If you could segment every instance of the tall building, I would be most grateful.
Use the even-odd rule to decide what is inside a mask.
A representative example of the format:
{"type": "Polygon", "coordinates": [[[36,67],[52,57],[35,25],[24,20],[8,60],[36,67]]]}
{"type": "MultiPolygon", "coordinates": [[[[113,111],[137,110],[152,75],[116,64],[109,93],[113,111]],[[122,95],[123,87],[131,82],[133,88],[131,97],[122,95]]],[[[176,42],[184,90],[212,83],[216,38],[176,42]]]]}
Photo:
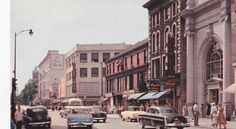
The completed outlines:
{"type": "Polygon", "coordinates": [[[133,46],[121,53],[108,60],[106,63],[106,89],[105,100],[106,105],[112,107],[115,105],[128,105],[128,103],[127,103],[131,96],[136,95],[139,93],[146,92],[147,90],[147,75],[148,61],[147,63],[148,58],[147,54],[148,44],[147,39],[146,39],[137,43],[133,46]]]}
{"type": "Polygon", "coordinates": [[[41,98],[42,102],[45,102],[49,100],[57,99],[58,97],[58,87],[60,83],[60,79],[61,77],[64,73],[65,66],[64,63],[64,54],[59,54],[59,51],[57,50],[49,50],[46,56],[41,62],[38,66],[39,70],[39,90],[38,95],[40,100],[41,98]]]}
{"type": "Polygon", "coordinates": [[[156,92],[162,91],[166,89],[172,89],[172,96],[169,100],[165,99],[163,103],[171,104],[177,108],[177,109],[181,109],[182,105],[185,103],[186,93],[185,94],[186,85],[185,81],[186,77],[186,41],[184,37],[184,28],[185,22],[179,15],[180,11],[184,9],[186,4],[186,0],[150,0],[142,6],[148,10],[149,19],[148,30],[149,30],[148,37],[148,83],[149,91],[156,92]]]}
{"type": "Polygon", "coordinates": [[[126,49],[130,46],[124,43],[117,43],[115,44],[77,44],[72,50],[67,53],[65,58],[66,64],[66,97],[78,97],[82,99],[85,105],[89,105],[98,104],[98,103],[104,95],[105,87],[105,79],[106,67],[104,62],[109,59],[115,55],[119,54],[122,51],[126,49]]]}
{"type": "Polygon", "coordinates": [[[199,104],[204,104],[207,102],[216,103],[220,103],[224,106],[226,117],[228,120],[232,112],[233,107],[235,104],[234,95],[221,92],[226,88],[233,83],[233,70],[232,65],[236,60],[235,27],[232,23],[233,18],[235,22],[235,10],[231,10],[231,6],[235,6],[235,0],[188,0],[186,9],[181,12],[182,17],[186,19],[185,31],[185,35],[187,39],[187,95],[187,102],[196,102],[199,104]]]}

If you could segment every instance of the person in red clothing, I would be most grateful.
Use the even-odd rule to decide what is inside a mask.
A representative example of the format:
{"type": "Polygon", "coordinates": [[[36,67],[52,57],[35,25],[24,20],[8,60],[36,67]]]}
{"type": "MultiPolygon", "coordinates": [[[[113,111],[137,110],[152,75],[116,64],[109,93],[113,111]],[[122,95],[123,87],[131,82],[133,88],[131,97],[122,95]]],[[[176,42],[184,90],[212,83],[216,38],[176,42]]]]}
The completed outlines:
{"type": "Polygon", "coordinates": [[[224,127],[224,129],[226,129],[226,120],[224,114],[224,107],[223,109],[222,104],[219,104],[218,106],[219,120],[219,125],[220,129],[221,129],[221,125],[225,126],[224,127]]]}

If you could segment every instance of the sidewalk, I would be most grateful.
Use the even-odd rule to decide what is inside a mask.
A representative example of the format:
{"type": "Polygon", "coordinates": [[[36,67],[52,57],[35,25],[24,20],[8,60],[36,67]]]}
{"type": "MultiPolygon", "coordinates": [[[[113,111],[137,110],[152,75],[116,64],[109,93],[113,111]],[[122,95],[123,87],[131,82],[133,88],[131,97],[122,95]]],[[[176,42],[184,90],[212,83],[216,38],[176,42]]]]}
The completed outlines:
{"type": "Polygon", "coordinates": [[[122,118],[117,114],[107,114],[107,118],[118,119],[122,118]]]}
{"type": "MultiPolygon", "coordinates": [[[[188,129],[213,129],[212,123],[210,118],[200,118],[199,121],[199,125],[201,126],[194,126],[194,124],[195,123],[191,122],[191,127],[187,128],[188,129]]],[[[236,121],[227,121],[227,123],[226,128],[229,129],[236,129],[236,121]]],[[[221,125],[221,129],[224,129],[223,125],[222,127],[221,125]]],[[[219,129],[219,127],[217,128],[219,129]]]]}

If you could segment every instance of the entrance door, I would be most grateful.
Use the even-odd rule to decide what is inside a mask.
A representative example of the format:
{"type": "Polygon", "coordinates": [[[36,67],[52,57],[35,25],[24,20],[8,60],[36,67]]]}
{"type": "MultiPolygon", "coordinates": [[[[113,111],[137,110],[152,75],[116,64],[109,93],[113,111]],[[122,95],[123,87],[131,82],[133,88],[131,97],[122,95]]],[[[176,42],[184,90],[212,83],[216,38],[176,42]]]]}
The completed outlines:
{"type": "Polygon", "coordinates": [[[210,101],[215,103],[218,104],[219,100],[219,89],[210,89],[210,101]]]}

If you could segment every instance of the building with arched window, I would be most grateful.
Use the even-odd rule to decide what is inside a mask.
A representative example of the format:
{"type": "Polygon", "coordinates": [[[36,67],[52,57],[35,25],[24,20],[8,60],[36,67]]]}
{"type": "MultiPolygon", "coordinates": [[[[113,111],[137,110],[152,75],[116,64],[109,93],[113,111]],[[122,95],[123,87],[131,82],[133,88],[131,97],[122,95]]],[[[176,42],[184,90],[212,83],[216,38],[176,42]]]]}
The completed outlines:
{"type": "Polygon", "coordinates": [[[233,94],[229,94],[222,92],[222,91],[234,82],[234,75],[233,70],[232,63],[236,62],[236,43],[235,26],[232,24],[235,17],[235,12],[231,10],[231,6],[234,4],[234,0],[188,0],[186,9],[181,12],[181,16],[186,19],[185,31],[185,35],[187,39],[187,78],[187,97],[186,99],[188,103],[196,102],[199,104],[206,104],[207,102],[220,104],[220,103],[224,106],[224,110],[226,115],[226,118],[229,119],[233,109],[235,105],[235,97],[233,94]]]}
{"type": "MultiPolygon", "coordinates": [[[[186,0],[150,0],[142,6],[148,10],[149,19],[149,23],[148,56],[149,56],[148,61],[148,85],[149,91],[157,92],[162,91],[166,89],[171,89],[173,90],[171,98],[166,98],[163,103],[167,104],[171,104],[177,108],[177,109],[181,110],[182,105],[184,105],[186,96],[185,92],[186,86],[185,80],[186,76],[186,72],[185,67],[186,62],[185,53],[186,41],[184,37],[184,27],[185,23],[183,19],[181,19],[179,15],[180,11],[184,9],[186,4],[186,0]]],[[[160,101],[156,97],[154,101],[160,101]]]]}

